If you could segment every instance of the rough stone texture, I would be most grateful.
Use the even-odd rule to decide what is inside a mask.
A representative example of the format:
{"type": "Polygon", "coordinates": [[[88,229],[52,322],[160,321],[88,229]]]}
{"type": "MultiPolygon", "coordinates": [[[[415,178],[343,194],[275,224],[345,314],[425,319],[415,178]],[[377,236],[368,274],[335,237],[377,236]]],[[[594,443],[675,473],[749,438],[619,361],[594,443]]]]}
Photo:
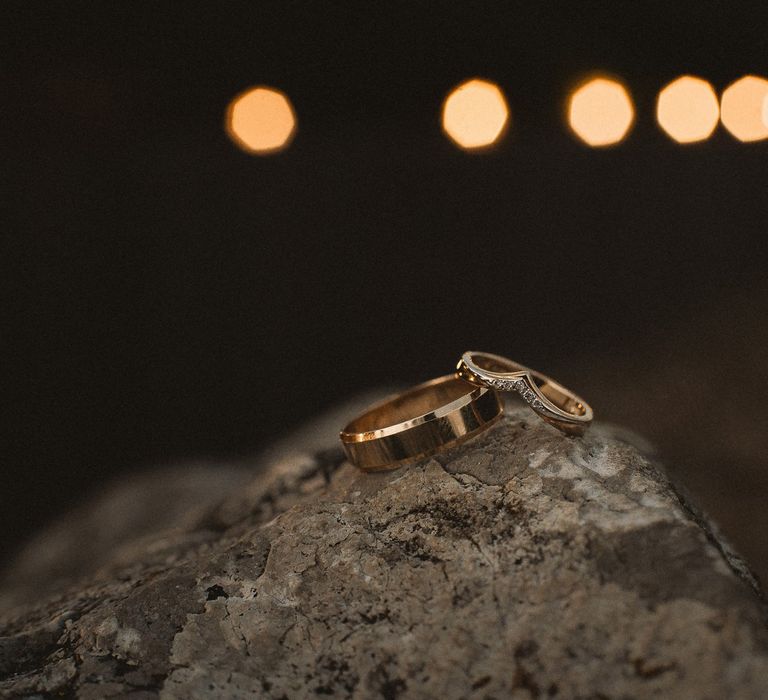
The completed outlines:
{"type": "Polygon", "coordinates": [[[366,475],[343,463],[334,441],[339,416],[332,416],[251,464],[170,469],[120,484],[34,540],[5,575],[0,596],[0,696],[278,698],[329,696],[343,698],[768,698],[768,627],[757,584],[715,531],[687,503],[636,439],[623,431],[598,425],[581,439],[566,438],[522,408],[479,437],[436,458],[392,472],[366,475]]]}

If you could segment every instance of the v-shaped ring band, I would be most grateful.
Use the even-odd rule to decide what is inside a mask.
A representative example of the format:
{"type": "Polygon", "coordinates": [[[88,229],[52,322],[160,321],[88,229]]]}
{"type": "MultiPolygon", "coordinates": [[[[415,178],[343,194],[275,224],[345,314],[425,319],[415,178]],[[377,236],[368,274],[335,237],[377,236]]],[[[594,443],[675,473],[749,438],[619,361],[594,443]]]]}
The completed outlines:
{"type": "Polygon", "coordinates": [[[585,401],[547,376],[504,357],[484,352],[468,351],[463,354],[456,371],[457,376],[472,383],[502,391],[516,391],[539,416],[565,433],[572,435],[581,435],[593,419],[593,411],[585,401]]]}

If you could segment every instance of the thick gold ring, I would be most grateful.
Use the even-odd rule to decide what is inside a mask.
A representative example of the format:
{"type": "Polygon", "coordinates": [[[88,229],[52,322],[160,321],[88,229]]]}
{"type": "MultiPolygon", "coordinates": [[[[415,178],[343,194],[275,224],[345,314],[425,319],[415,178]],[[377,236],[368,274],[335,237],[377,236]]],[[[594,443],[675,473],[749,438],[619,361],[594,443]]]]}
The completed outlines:
{"type": "Polygon", "coordinates": [[[395,468],[405,461],[421,458],[471,437],[489,427],[503,413],[503,403],[497,393],[489,387],[468,383],[454,375],[448,375],[424,383],[375,405],[349,423],[339,434],[349,462],[364,470],[371,471],[395,468]]]}
{"type": "Polygon", "coordinates": [[[473,383],[502,391],[516,391],[539,416],[565,433],[572,435],[581,435],[593,419],[593,410],[583,399],[545,375],[501,356],[482,352],[469,351],[464,353],[457,367],[456,376],[473,383]]]}

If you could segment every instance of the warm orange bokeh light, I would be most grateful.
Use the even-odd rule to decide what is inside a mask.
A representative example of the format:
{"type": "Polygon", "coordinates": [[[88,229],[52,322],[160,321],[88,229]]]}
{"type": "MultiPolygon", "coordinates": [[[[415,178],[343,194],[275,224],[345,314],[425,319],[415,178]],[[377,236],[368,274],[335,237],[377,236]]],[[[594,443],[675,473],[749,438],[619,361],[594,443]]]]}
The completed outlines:
{"type": "Polygon", "coordinates": [[[509,119],[509,110],[503,93],[496,84],[480,79],[472,79],[456,87],[445,100],[442,111],[442,126],[445,133],[461,148],[471,150],[487,147],[495,143],[502,136],[509,119]]]}
{"type": "Polygon", "coordinates": [[[738,140],[746,142],[768,138],[768,126],[765,119],[765,104],[768,97],[768,80],[752,75],[748,75],[731,84],[723,93],[721,101],[721,120],[726,129],[738,140]]]}
{"type": "Polygon", "coordinates": [[[657,119],[660,126],[671,138],[680,143],[690,143],[707,139],[716,128],[719,118],[719,105],[717,96],[711,84],[705,80],[692,76],[682,76],[665,86],[659,94],[657,102],[657,119]]]}
{"type": "Polygon", "coordinates": [[[226,128],[229,135],[238,146],[247,152],[255,154],[266,154],[276,152],[287,146],[294,134],[296,126],[296,117],[292,106],[286,95],[277,89],[261,86],[249,89],[235,97],[228,106],[226,117],[226,128]]]}
{"type": "Polygon", "coordinates": [[[768,129],[768,96],[767,94],[763,101],[762,118],[764,124],[768,129]]]}
{"type": "Polygon", "coordinates": [[[568,121],[571,128],[578,137],[590,146],[606,146],[618,143],[624,139],[634,121],[634,108],[630,95],[624,86],[617,81],[606,78],[595,78],[578,87],[570,97],[568,107],[568,121]]]}

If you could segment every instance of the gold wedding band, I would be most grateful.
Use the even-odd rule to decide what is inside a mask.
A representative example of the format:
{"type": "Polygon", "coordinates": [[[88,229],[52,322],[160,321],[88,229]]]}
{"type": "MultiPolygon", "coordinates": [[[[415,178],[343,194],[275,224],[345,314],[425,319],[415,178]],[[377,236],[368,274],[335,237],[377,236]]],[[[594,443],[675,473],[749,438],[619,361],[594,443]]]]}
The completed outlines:
{"type": "Polygon", "coordinates": [[[340,436],[346,455],[351,463],[368,472],[393,468],[405,461],[422,458],[450,445],[454,445],[475,435],[492,425],[503,413],[503,402],[492,388],[467,382],[454,375],[448,375],[424,383],[375,405],[349,423],[341,432],[340,436]]]}
{"type": "Polygon", "coordinates": [[[456,375],[464,380],[483,386],[502,391],[516,391],[539,416],[565,433],[573,435],[581,435],[593,419],[593,411],[587,403],[572,392],[545,375],[506,358],[494,354],[473,351],[464,353],[457,367],[456,375]]]}

